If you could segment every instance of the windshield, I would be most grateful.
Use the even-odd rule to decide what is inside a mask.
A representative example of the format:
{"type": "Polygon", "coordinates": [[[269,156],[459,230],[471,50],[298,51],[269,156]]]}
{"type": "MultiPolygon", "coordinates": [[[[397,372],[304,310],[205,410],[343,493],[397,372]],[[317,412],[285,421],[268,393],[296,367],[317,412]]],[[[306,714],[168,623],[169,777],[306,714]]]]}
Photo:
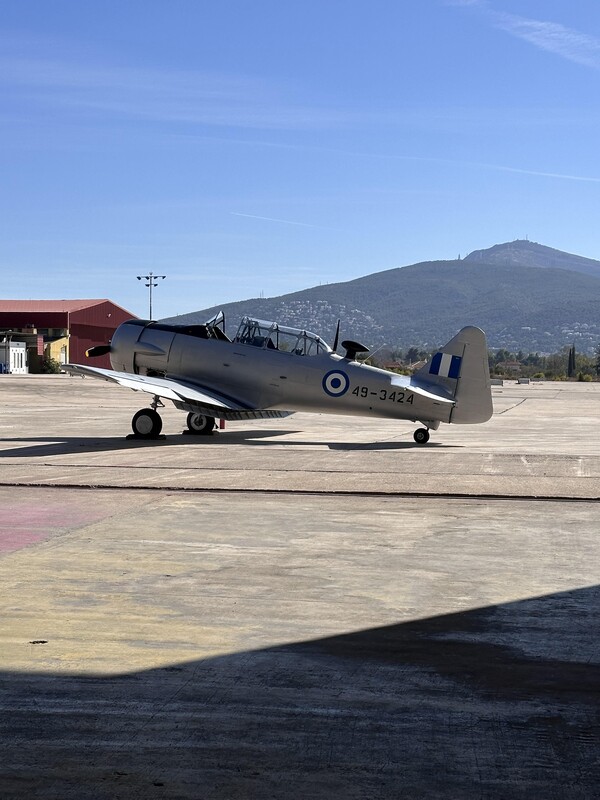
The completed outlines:
{"type": "Polygon", "coordinates": [[[248,317],[243,317],[234,341],[262,348],[272,349],[300,356],[311,356],[331,352],[331,348],[317,335],[307,331],[286,327],[276,323],[252,319],[248,317]]]}

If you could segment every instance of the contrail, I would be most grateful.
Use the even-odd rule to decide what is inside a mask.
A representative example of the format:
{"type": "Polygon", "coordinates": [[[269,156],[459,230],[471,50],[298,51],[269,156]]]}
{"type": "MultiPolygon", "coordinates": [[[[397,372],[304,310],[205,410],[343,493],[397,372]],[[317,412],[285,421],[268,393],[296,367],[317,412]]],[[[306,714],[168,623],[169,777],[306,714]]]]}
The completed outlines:
{"type": "Polygon", "coordinates": [[[319,228],[323,226],[321,226],[300,222],[268,217],[249,214],[238,212],[230,212],[232,215],[254,219],[279,223],[298,226],[313,228],[319,228]]]}
{"type": "Polygon", "coordinates": [[[565,180],[597,183],[600,182],[600,178],[589,176],[581,176],[569,174],[549,172],[540,171],[485,163],[464,162],[470,165],[480,167],[509,172],[534,176],[554,178],[565,180]]]}

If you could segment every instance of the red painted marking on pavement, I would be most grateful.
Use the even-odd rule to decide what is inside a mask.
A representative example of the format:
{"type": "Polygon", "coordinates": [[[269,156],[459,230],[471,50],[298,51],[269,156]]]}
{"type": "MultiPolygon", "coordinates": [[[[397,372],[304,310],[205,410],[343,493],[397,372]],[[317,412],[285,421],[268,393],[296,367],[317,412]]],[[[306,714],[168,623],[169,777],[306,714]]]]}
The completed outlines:
{"type": "Polygon", "coordinates": [[[65,504],[64,500],[51,500],[47,497],[34,500],[34,506],[30,497],[29,502],[24,502],[18,497],[13,500],[5,501],[0,507],[0,553],[12,552],[41,542],[57,534],[89,525],[108,516],[112,510],[81,504],[82,497],[76,499],[80,502],[65,504]]]}

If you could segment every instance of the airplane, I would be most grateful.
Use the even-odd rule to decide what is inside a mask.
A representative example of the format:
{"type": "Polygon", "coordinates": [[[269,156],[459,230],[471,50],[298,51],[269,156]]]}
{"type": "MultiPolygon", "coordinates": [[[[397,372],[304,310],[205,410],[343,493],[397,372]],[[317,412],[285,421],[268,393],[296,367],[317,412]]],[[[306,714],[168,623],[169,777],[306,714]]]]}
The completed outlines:
{"type": "Polygon", "coordinates": [[[416,444],[428,443],[430,430],[438,430],[440,423],[471,424],[487,422],[493,413],[485,333],[478,328],[468,325],[433,355],[426,365],[408,377],[358,361],[357,355],[369,353],[369,348],[353,340],[342,341],[343,355],[338,354],[339,321],[332,348],[315,333],[245,316],[232,340],[226,335],[224,313],[220,312],[205,324],[174,324],[137,319],[124,322],[116,330],[110,343],[93,347],[85,354],[91,358],[109,353],[112,370],[71,363],[62,367],[69,373],[103,379],[154,396],[149,408],[140,409],[132,418],[133,439],[158,439],[163,424],[157,409],[165,398],[172,401],[177,409],[187,412],[187,433],[199,435],[211,434],[219,420],[244,420],[285,417],[298,411],[406,420],[423,425],[413,432],[416,444]]]}

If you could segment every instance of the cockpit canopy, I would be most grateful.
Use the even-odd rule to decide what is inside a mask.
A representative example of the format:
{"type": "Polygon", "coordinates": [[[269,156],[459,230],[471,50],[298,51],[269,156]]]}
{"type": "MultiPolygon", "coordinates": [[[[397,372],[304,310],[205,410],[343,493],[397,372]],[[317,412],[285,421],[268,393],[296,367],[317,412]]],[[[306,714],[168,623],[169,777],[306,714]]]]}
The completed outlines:
{"type": "Polygon", "coordinates": [[[276,323],[244,317],[241,322],[234,341],[240,343],[262,348],[276,350],[302,356],[312,356],[332,352],[330,347],[318,336],[313,333],[280,325],[276,323]]]}

